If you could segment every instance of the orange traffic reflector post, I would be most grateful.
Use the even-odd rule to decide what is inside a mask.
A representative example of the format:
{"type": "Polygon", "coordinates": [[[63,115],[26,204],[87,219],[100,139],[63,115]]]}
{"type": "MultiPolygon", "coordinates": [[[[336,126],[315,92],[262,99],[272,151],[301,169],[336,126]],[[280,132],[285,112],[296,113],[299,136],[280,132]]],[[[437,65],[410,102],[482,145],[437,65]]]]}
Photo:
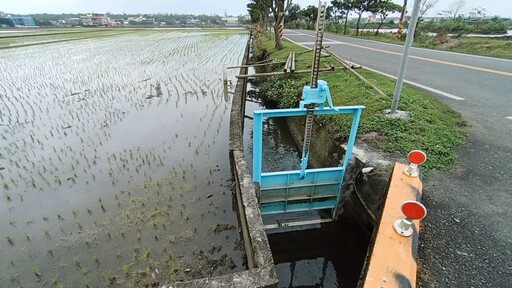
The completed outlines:
{"type": "Polygon", "coordinates": [[[426,208],[420,203],[416,201],[407,201],[402,204],[401,210],[405,216],[402,218],[395,221],[393,226],[395,230],[399,235],[407,237],[411,236],[414,232],[412,226],[413,220],[418,220],[423,218],[426,216],[427,212],[426,208]]]}
{"type": "Polygon", "coordinates": [[[413,177],[417,177],[419,174],[419,170],[418,165],[419,165],[423,164],[426,160],[427,158],[426,154],[422,151],[418,150],[414,150],[409,153],[407,157],[410,162],[410,165],[404,171],[404,173],[408,176],[413,177]]]}

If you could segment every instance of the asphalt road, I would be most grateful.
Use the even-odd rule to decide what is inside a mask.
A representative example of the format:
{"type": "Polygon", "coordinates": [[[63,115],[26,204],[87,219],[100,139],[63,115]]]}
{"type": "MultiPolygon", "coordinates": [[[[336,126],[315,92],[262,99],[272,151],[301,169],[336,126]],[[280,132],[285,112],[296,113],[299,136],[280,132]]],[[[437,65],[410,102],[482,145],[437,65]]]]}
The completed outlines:
{"type": "MultiPolygon", "coordinates": [[[[448,173],[434,173],[424,185],[423,201],[430,213],[422,222],[423,226],[419,246],[419,287],[511,287],[512,279],[512,61],[494,58],[416,48],[412,47],[405,78],[409,83],[427,91],[463,115],[469,126],[470,135],[467,145],[458,151],[458,168],[448,173]]],[[[325,33],[323,44],[340,57],[379,73],[397,76],[403,46],[341,36],[325,33]]],[[[315,32],[303,30],[286,30],[285,37],[312,49],[315,32]]]]}

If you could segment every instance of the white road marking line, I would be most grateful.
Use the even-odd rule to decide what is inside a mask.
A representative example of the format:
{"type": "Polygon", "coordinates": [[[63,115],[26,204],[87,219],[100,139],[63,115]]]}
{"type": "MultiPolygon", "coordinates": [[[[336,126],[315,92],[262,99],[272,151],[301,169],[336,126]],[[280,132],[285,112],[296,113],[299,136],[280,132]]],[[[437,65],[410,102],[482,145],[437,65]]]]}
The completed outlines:
{"type": "MultiPolygon", "coordinates": [[[[444,54],[454,54],[460,56],[479,58],[497,61],[504,62],[512,62],[512,60],[510,59],[498,58],[495,57],[478,55],[468,54],[457,52],[439,50],[435,50],[427,48],[419,47],[412,47],[412,49],[423,50],[430,52],[444,54]]],[[[376,43],[384,45],[395,46],[403,47],[403,45],[392,43],[382,42],[373,40],[356,38],[355,40],[376,43]]],[[[286,31],[286,33],[291,32],[296,34],[294,35],[303,35],[311,37],[315,37],[316,36],[296,31],[286,31]]],[[[347,37],[347,36],[331,34],[330,36],[332,36],[347,37]]]]}
{"type": "MultiPolygon", "coordinates": [[[[432,92],[445,97],[460,101],[465,100],[464,98],[433,88],[420,84],[419,83],[407,80],[404,80],[405,83],[409,84],[418,88],[432,92]]],[[[364,70],[365,69],[396,80],[397,78],[398,77],[376,70],[368,67],[362,66],[364,70]]],[[[353,63],[357,66],[359,64],[353,63]]]]}
{"type": "MultiPolygon", "coordinates": [[[[512,72],[502,71],[491,69],[479,67],[463,64],[435,59],[417,56],[411,55],[408,57],[411,58],[430,62],[447,65],[468,69],[479,71],[507,76],[512,76],[512,72]]],[[[339,43],[359,48],[364,49],[395,55],[402,56],[402,53],[394,52],[380,49],[376,48],[367,47],[360,45],[344,42],[339,42],[339,43]]],[[[325,39],[331,41],[336,41],[331,39],[325,39]]]]}
{"type": "MultiPolygon", "coordinates": [[[[406,80],[403,81],[406,83],[412,85],[421,89],[429,91],[448,98],[460,101],[465,100],[464,98],[455,95],[426,86],[412,81],[406,80]]],[[[364,70],[365,69],[379,74],[396,80],[398,78],[397,77],[377,70],[364,66],[358,64],[347,60],[346,61],[355,64],[353,65],[362,66],[364,70]]],[[[285,37],[287,40],[307,49],[311,50],[312,49],[302,44],[304,42],[296,42],[286,37],[285,37]]]]}
{"type": "MultiPolygon", "coordinates": [[[[344,43],[337,41],[329,41],[331,42],[327,41],[329,42],[322,42],[323,45],[329,45],[340,44],[344,44],[344,43]]],[[[300,42],[301,44],[306,45],[313,45],[316,43],[314,42],[300,42]]]]}
{"type": "MultiPolygon", "coordinates": [[[[463,64],[447,61],[434,59],[425,57],[410,55],[409,58],[411,58],[431,62],[446,65],[458,67],[468,69],[501,75],[508,76],[512,76],[512,72],[496,70],[463,64]]],[[[323,38],[328,41],[335,42],[338,44],[342,44],[359,48],[369,50],[390,54],[398,56],[402,56],[402,53],[385,50],[376,48],[368,47],[356,44],[346,42],[338,41],[333,39],[323,38]]]]}

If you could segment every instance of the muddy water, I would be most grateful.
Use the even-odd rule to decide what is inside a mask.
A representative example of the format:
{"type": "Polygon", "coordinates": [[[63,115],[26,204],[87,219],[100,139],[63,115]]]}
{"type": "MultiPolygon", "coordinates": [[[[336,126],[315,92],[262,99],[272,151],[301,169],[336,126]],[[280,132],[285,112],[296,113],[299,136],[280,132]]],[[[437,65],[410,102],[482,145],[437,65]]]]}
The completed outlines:
{"type": "MultiPolygon", "coordinates": [[[[334,222],[296,227],[272,229],[268,229],[267,233],[274,260],[279,281],[278,287],[357,287],[357,282],[363,266],[369,242],[369,236],[346,220],[339,220],[334,222]]],[[[263,172],[294,170],[300,170],[300,153],[284,120],[276,118],[265,120],[263,127],[263,159],[262,168],[263,172]]],[[[252,163],[252,116],[254,110],[265,109],[255,86],[249,86],[248,100],[246,106],[246,116],[244,129],[245,153],[249,163],[252,163]]],[[[263,219],[265,224],[271,224],[328,218],[331,211],[311,211],[313,212],[290,213],[278,215],[265,215],[263,219]]]]}
{"type": "MultiPolygon", "coordinates": [[[[113,37],[6,50],[0,56],[0,178],[1,185],[0,218],[0,287],[45,287],[61,284],[67,287],[141,286],[157,280],[161,283],[211,276],[244,270],[244,254],[233,204],[227,140],[231,98],[223,95],[222,66],[239,64],[247,38],[247,34],[158,31],[139,31],[113,37]]],[[[234,80],[234,71],[228,76],[234,80]]]]}

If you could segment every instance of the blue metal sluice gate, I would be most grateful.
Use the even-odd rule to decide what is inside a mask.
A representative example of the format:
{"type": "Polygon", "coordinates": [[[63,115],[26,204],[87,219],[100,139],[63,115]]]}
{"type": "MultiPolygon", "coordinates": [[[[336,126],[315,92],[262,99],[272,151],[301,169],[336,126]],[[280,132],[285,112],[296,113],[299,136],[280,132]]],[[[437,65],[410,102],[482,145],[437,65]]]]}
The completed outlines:
{"type": "Polygon", "coordinates": [[[318,80],[321,55],[324,24],[326,12],[326,3],[319,2],[316,37],[311,72],[311,79],[310,86],[304,86],[299,108],[264,110],[254,111],[253,150],[253,181],[260,184],[260,209],[263,214],[270,214],[325,209],[331,209],[333,220],[336,216],[336,210],[339,203],[344,174],[352,154],[361,115],[364,106],[348,106],[334,107],[327,81],[318,80]],[[284,117],[291,117],[293,116],[306,116],[305,131],[300,170],[272,172],[262,172],[263,130],[263,118],[284,117]],[[341,167],[335,167],[315,169],[307,169],[309,157],[309,151],[312,135],[314,115],[329,115],[332,114],[354,114],[346,150],[341,167]],[[323,107],[326,101],[330,107],[323,107]]]}
{"type": "MultiPolygon", "coordinates": [[[[300,108],[260,110],[254,111],[253,152],[253,181],[260,184],[260,207],[262,214],[270,214],[325,209],[332,209],[332,214],[334,218],[340,196],[344,173],[351,157],[359,123],[364,106],[345,106],[333,107],[330,93],[326,81],[318,80],[318,88],[304,87],[303,94],[304,101],[301,101],[300,108]],[[263,132],[263,120],[267,118],[318,115],[330,115],[333,114],[352,114],[353,118],[346,151],[341,167],[334,167],[314,169],[306,169],[309,157],[309,147],[304,148],[300,170],[272,172],[262,172],[263,132]],[[327,100],[330,107],[324,109],[324,102],[327,100]],[[316,108],[306,108],[313,104],[318,104],[316,108]]],[[[308,120],[306,120],[306,128],[305,143],[308,142],[308,120]]]]}

